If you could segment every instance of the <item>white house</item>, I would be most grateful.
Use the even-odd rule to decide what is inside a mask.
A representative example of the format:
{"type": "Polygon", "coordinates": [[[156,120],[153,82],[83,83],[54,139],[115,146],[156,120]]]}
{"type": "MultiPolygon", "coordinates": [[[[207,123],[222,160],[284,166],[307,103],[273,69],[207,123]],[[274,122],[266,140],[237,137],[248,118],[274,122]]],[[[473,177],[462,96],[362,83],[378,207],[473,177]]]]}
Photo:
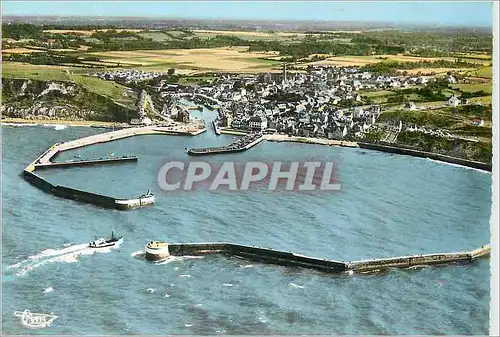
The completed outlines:
{"type": "Polygon", "coordinates": [[[447,105],[455,107],[459,105],[460,101],[456,96],[454,93],[446,102],[447,105]]]}
{"type": "Polygon", "coordinates": [[[456,84],[457,82],[456,78],[452,75],[449,75],[447,78],[448,83],[452,84],[456,84]]]}

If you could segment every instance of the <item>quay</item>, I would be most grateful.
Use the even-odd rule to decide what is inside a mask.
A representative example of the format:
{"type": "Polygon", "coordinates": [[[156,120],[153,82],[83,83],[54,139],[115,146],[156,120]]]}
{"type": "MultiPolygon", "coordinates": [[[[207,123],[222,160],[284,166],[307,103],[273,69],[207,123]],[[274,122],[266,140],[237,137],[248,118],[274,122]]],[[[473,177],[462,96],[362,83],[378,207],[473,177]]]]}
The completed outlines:
{"type": "Polygon", "coordinates": [[[188,149],[188,154],[193,156],[210,155],[238,152],[244,151],[258,144],[264,139],[263,135],[259,133],[250,134],[241,138],[230,144],[225,146],[219,147],[197,148],[188,149]]]}
{"type": "Polygon", "coordinates": [[[104,164],[110,164],[126,162],[137,162],[139,157],[133,156],[124,156],[122,157],[115,157],[94,159],[86,160],[88,159],[80,160],[71,160],[63,162],[51,162],[43,164],[35,164],[35,169],[61,168],[69,167],[82,166],[90,166],[104,164]]]}
{"type": "Polygon", "coordinates": [[[216,134],[218,137],[221,133],[220,129],[218,125],[218,120],[216,119],[212,121],[212,125],[214,129],[215,134],[216,134]]]}
{"type": "Polygon", "coordinates": [[[403,268],[408,269],[436,265],[464,263],[470,263],[479,258],[489,256],[492,248],[489,244],[471,251],[450,253],[415,255],[387,258],[356,261],[349,262],[309,257],[304,255],[265,248],[227,243],[174,243],[150,242],[146,247],[146,259],[151,260],[165,259],[169,256],[193,256],[219,254],[258,262],[290,267],[306,268],[328,273],[351,272],[355,273],[378,272],[394,268],[403,268]],[[159,249],[155,247],[164,247],[159,249]]]}

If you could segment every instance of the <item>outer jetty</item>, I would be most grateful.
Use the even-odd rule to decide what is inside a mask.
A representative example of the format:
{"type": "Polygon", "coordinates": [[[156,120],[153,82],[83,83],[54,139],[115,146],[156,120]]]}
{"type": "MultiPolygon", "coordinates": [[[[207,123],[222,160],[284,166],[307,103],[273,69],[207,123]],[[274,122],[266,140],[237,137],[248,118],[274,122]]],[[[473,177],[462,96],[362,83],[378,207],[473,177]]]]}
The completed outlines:
{"type": "Polygon", "coordinates": [[[218,147],[198,148],[188,149],[188,154],[193,156],[210,155],[238,152],[244,151],[256,145],[261,142],[264,138],[262,134],[258,133],[254,133],[245,136],[226,146],[218,147]]]}
{"type": "MultiPolygon", "coordinates": [[[[438,265],[458,263],[470,263],[481,257],[489,256],[491,251],[491,246],[488,244],[472,251],[449,253],[416,255],[346,262],[344,261],[323,259],[305,256],[300,254],[250,246],[227,243],[168,243],[168,254],[172,256],[190,256],[218,254],[237,257],[253,261],[291,267],[307,268],[329,273],[350,272],[362,273],[383,271],[393,268],[414,268],[434,265],[438,265]]],[[[145,256],[149,259],[155,259],[154,256],[145,256]]]]}
{"type": "Polygon", "coordinates": [[[207,129],[185,130],[177,129],[169,127],[132,127],[90,136],[67,142],[55,144],[45,151],[27,166],[23,169],[23,176],[26,181],[45,192],[64,198],[88,203],[105,208],[112,208],[120,210],[132,209],[152,204],[155,202],[154,196],[150,194],[145,194],[131,198],[121,198],[92,193],[63,186],[52,184],[35,173],[37,169],[100,165],[101,164],[112,164],[137,161],[137,157],[133,156],[128,156],[89,160],[83,160],[60,162],[51,161],[59,154],[65,151],[86,146],[118,140],[139,135],[160,134],[194,135],[204,131],[207,129]]]}
{"type": "Polygon", "coordinates": [[[444,162],[465,166],[482,170],[492,172],[492,164],[469,160],[450,156],[442,154],[411,149],[386,145],[372,143],[368,143],[358,142],[359,147],[372,150],[412,156],[416,157],[427,158],[444,162]]]}

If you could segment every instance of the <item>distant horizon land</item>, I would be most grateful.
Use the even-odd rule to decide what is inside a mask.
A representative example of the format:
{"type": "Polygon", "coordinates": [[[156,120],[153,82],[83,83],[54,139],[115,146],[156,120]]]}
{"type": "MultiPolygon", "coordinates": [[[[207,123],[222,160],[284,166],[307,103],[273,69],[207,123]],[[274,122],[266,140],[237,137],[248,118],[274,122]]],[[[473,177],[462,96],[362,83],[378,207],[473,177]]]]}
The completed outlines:
{"type": "MultiPolygon", "coordinates": [[[[419,29],[472,29],[489,30],[493,28],[492,25],[462,24],[416,23],[393,22],[376,20],[342,20],[310,19],[305,20],[291,19],[281,19],[277,20],[261,19],[198,18],[192,17],[156,16],[134,16],[118,15],[114,16],[68,15],[36,15],[29,14],[25,15],[2,15],[3,24],[20,21],[24,23],[28,21],[33,24],[59,24],[66,25],[70,24],[79,25],[83,25],[87,23],[104,24],[116,23],[118,20],[123,27],[128,24],[122,20],[127,20],[132,24],[136,24],[140,21],[145,24],[178,23],[197,23],[201,24],[214,23],[233,25],[239,24],[272,26],[276,29],[280,25],[297,25],[301,26],[316,25],[324,26],[322,28],[351,29],[375,28],[384,29],[410,28],[419,29]]],[[[248,29],[253,27],[243,27],[248,29]]],[[[298,28],[306,28],[304,27],[295,27],[298,28]]]]}

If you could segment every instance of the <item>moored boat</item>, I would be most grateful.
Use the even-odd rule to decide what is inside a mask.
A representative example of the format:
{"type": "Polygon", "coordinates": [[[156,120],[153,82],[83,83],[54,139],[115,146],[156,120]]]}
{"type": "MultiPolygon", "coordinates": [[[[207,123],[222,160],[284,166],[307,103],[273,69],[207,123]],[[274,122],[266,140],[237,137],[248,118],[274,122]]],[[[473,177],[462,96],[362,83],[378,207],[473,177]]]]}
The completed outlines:
{"type": "Polygon", "coordinates": [[[157,241],[149,241],[145,248],[145,257],[146,259],[154,261],[155,260],[159,260],[167,258],[170,256],[167,242],[157,241]]]}

